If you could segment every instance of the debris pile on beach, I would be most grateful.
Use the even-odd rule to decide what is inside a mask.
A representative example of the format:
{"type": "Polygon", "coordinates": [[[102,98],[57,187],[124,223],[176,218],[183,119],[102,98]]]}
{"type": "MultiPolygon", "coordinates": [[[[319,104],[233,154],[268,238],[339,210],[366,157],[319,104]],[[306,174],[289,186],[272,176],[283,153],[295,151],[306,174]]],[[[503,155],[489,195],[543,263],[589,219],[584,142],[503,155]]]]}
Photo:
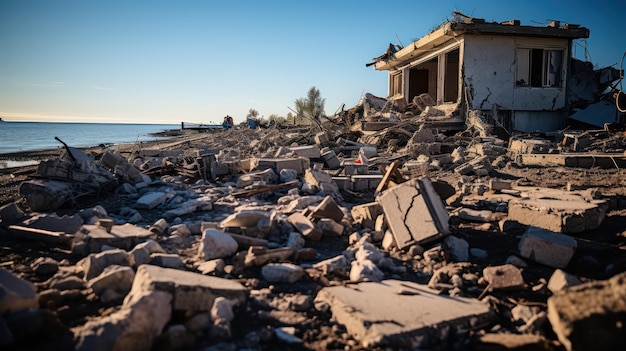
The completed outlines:
{"type": "Polygon", "coordinates": [[[62,156],[43,161],[20,182],[19,190],[0,207],[0,344],[3,349],[41,348],[92,350],[378,349],[573,350],[618,349],[624,341],[626,276],[626,208],[623,167],[626,138],[621,132],[599,130],[520,135],[503,140],[476,114],[458,125],[458,106],[409,106],[389,113],[387,104],[370,95],[362,103],[317,125],[276,125],[252,130],[242,125],[228,130],[189,131],[160,144],[85,150],[66,147],[62,156]]]}

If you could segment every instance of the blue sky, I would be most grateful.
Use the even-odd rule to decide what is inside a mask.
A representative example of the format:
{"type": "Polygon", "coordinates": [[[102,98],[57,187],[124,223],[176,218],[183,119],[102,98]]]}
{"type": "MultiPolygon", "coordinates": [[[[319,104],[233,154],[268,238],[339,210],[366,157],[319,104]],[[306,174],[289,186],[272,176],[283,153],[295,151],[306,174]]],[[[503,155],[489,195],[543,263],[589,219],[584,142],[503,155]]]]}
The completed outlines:
{"type": "Polygon", "coordinates": [[[126,0],[0,0],[0,116],[6,120],[103,122],[178,123],[182,121],[200,123],[219,122],[227,113],[234,117],[236,122],[243,121],[249,109],[254,108],[265,118],[272,114],[286,116],[296,99],[304,97],[311,86],[317,87],[325,101],[326,114],[333,114],[343,102],[349,108],[357,104],[362,94],[368,92],[385,98],[387,91],[387,74],[364,66],[374,57],[383,53],[390,42],[407,44],[424,35],[448,18],[454,10],[491,21],[518,19],[525,25],[545,25],[551,20],[582,25],[590,29],[590,39],[576,42],[575,56],[585,58],[584,44],[593,63],[600,67],[618,65],[626,48],[626,33],[622,25],[626,11],[626,0],[570,1],[537,0],[519,1],[425,1],[397,0],[392,2],[361,0],[274,1],[126,0]]]}

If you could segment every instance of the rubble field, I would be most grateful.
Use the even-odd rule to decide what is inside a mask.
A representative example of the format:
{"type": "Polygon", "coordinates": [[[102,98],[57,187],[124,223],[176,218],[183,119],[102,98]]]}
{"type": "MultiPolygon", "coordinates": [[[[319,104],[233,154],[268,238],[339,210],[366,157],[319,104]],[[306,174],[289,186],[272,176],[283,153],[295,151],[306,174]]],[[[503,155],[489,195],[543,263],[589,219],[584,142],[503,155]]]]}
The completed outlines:
{"type": "Polygon", "coordinates": [[[504,136],[472,112],[460,129],[457,106],[429,106],[421,111],[406,107],[400,115],[373,108],[373,100],[331,117],[329,121],[307,125],[269,124],[253,130],[240,125],[228,130],[182,130],[161,142],[78,149],[73,147],[0,157],[39,159],[39,165],[0,170],[0,347],[4,350],[401,350],[616,350],[626,339],[626,181],[624,169],[626,133],[610,130],[581,130],[504,136]]]}

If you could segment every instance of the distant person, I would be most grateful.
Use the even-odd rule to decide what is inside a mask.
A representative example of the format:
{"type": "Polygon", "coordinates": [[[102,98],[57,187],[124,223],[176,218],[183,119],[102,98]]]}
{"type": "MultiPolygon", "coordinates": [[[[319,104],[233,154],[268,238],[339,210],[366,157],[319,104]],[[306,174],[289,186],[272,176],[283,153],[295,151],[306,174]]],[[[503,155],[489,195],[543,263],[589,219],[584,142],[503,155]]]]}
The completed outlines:
{"type": "Polygon", "coordinates": [[[234,125],[234,121],[232,117],[228,115],[224,117],[223,126],[225,129],[229,129],[234,125]]]}
{"type": "Polygon", "coordinates": [[[248,124],[250,128],[251,129],[255,129],[256,127],[256,123],[253,118],[248,118],[248,124]]]}

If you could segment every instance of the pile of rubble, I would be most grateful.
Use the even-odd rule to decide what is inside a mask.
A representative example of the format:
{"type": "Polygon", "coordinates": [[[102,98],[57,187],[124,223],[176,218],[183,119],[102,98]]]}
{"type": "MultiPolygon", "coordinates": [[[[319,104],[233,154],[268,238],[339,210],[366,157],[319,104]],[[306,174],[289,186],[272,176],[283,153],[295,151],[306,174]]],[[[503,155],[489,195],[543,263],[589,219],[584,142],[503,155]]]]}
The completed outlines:
{"type": "Polygon", "coordinates": [[[238,128],[202,134],[165,148],[91,154],[67,146],[65,156],[40,163],[35,175],[20,185],[20,199],[0,207],[0,237],[3,243],[0,267],[0,346],[12,349],[35,347],[88,350],[267,349],[495,349],[581,350],[618,348],[625,340],[626,258],[623,234],[624,199],[621,168],[626,142],[621,134],[605,131],[585,131],[546,135],[525,135],[503,140],[475,113],[459,131],[457,106],[436,106],[420,100],[400,111],[370,95],[362,104],[317,127],[275,125],[267,130],[238,128]]]}

